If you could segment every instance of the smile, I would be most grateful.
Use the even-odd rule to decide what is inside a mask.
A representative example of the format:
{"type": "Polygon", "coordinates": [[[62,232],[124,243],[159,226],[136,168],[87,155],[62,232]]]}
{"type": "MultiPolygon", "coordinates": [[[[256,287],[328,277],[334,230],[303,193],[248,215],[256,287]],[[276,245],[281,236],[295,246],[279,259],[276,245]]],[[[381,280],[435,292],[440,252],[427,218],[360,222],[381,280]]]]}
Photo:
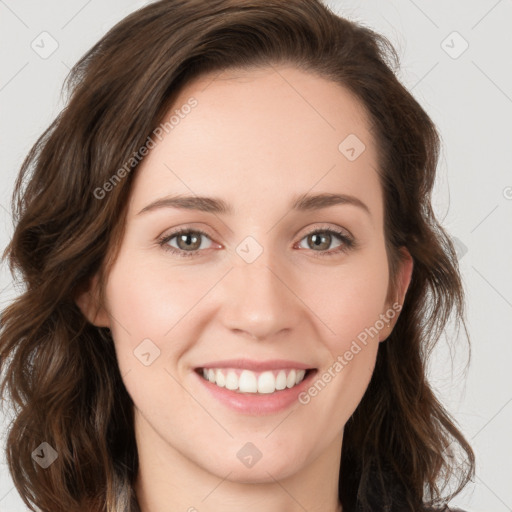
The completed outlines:
{"type": "Polygon", "coordinates": [[[270,394],[295,387],[303,381],[306,375],[309,370],[299,369],[279,369],[260,372],[237,368],[201,368],[197,371],[205,379],[219,387],[240,393],[270,394]]]}

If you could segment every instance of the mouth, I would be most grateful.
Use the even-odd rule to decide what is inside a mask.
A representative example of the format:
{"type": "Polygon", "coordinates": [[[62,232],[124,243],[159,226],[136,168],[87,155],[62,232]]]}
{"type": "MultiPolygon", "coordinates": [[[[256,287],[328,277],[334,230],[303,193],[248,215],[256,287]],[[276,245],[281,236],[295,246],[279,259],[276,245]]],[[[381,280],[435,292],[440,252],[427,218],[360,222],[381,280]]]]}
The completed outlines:
{"type": "Polygon", "coordinates": [[[203,379],[218,387],[240,394],[265,395],[276,394],[285,390],[294,388],[299,385],[313,373],[317,370],[313,368],[278,368],[270,370],[260,371],[255,371],[244,368],[228,367],[201,367],[194,370],[203,379]]]}
{"type": "Polygon", "coordinates": [[[193,372],[196,376],[201,389],[206,392],[204,399],[211,398],[234,412],[252,416],[256,415],[260,416],[280,413],[297,404],[299,395],[312,384],[313,379],[318,370],[298,361],[279,359],[260,361],[243,358],[204,363],[195,368],[193,372]]]}

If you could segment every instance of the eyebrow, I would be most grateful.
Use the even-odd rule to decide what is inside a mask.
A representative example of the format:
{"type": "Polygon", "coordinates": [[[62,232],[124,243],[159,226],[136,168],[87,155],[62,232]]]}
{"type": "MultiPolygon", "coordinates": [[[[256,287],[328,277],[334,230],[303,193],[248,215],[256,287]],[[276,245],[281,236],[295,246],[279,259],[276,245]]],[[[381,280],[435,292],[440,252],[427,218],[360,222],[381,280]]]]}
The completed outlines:
{"type": "MultiPolygon", "coordinates": [[[[201,211],[211,213],[229,215],[233,213],[233,208],[227,203],[221,199],[217,198],[200,196],[168,196],[159,199],[149,204],[139,211],[137,215],[162,208],[172,208],[201,211]]],[[[371,212],[367,205],[355,196],[344,194],[321,193],[314,195],[303,194],[294,198],[291,205],[291,209],[301,212],[312,211],[321,209],[337,205],[342,205],[346,204],[355,206],[360,208],[371,216],[371,212]]]]}

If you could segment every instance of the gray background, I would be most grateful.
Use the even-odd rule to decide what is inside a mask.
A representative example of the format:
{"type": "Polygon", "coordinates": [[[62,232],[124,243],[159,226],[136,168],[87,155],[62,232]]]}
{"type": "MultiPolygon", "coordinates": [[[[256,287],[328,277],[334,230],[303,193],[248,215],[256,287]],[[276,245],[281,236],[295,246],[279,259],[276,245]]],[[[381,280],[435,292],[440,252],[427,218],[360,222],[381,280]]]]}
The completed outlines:
{"type": "MultiPolygon", "coordinates": [[[[466,371],[467,351],[462,338],[455,354],[451,354],[445,338],[441,340],[430,369],[431,379],[442,400],[474,447],[477,457],[476,479],[451,503],[471,511],[512,512],[512,442],[510,438],[512,419],[512,271],[512,214],[512,69],[512,0],[457,1],[383,0],[330,0],[329,4],[339,13],[373,28],[387,36],[398,49],[402,62],[400,77],[437,124],[443,139],[443,149],[434,201],[437,214],[456,242],[467,295],[469,328],[472,341],[472,362],[466,371]]],[[[9,203],[14,180],[23,158],[37,138],[63,106],[62,82],[75,61],[116,22],[146,2],[124,0],[49,0],[42,2],[23,0],[0,0],[0,181],[0,248],[7,244],[12,228],[9,203]]],[[[27,510],[13,486],[2,454],[0,458],[0,511],[19,512],[27,510]]],[[[4,264],[0,269],[0,309],[16,295],[7,269],[4,264]]],[[[0,418],[0,436],[4,445],[6,418],[0,418]]]]}

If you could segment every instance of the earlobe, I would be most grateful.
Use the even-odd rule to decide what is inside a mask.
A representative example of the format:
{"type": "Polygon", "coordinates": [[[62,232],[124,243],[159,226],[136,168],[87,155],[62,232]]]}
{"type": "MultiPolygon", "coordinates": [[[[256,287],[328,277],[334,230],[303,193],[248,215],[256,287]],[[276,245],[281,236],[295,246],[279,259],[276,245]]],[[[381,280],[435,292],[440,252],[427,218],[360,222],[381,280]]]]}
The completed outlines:
{"type": "Polygon", "coordinates": [[[94,275],[86,286],[78,290],[75,296],[75,302],[83,314],[90,323],[98,327],[110,327],[110,323],[109,316],[103,304],[100,303],[99,296],[99,283],[98,276],[94,275]]]}

